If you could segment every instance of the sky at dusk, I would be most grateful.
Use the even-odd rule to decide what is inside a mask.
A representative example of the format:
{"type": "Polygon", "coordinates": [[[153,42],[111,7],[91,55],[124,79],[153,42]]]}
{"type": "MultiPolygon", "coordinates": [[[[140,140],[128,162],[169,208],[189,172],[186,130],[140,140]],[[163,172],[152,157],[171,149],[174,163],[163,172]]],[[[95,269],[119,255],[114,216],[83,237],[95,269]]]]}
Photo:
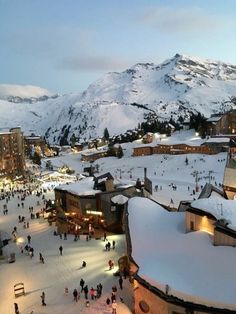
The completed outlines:
{"type": "Polygon", "coordinates": [[[114,71],[122,71],[138,62],[150,62],[159,63],[173,56],[177,53],[224,61],[236,64],[236,0],[199,0],[194,1],[184,0],[120,0],[116,1],[106,0],[0,0],[0,84],[9,84],[36,85],[59,93],[80,92],[87,88],[89,84],[101,77],[104,73],[114,71]]]}

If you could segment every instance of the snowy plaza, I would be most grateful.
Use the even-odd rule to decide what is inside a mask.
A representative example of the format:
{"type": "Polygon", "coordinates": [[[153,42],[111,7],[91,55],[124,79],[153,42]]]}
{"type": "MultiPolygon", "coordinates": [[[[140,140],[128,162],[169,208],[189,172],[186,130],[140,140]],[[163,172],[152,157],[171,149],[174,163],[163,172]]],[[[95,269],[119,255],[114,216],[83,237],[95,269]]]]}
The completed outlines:
{"type": "MultiPolygon", "coordinates": [[[[50,227],[47,220],[42,217],[38,219],[30,219],[29,206],[33,206],[35,213],[43,207],[42,197],[38,197],[34,194],[26,197],[23,209],[17,193],[7,204],[8,211],[8,215],[3,215],[2,212],[3,205],[6,204],[6,200],[0,200],[1,212],[0,221],[2,234],[5,238],[12,237],[12,232],[15,226],[17,227],[17,243],[10,241],[8,245],[3,248],[3,254],[6,259],[1,260],[0,276],[1,280],[0,296],[1,300],[0,313],[5,314],[14,313],[14,303],[18,303],[20,313],[24,314],[63,313],[73,314],[80,313],[89,313],[93,314],[102,313],[107,314],[112,312],[111,306],[106,305],[106,298],[111,296],[112,286],[116,285],[118,289],[117,296],[117,310],[121,313],[131,313],[128,307],[132,302],[132,294],[126,292],[131,289],[128,279],[124,280],[124,289],[120,291],[118,283],[118,277],[113,276],[113,272],[118,268],[109,271],[108,260],[113,259],[117,264],[117,259],[126,252],[125,243],[123,235],[108,235],[108,241],[116,240],[116,249],[106,252],[104,247],[105,243],[102,239],[96,240],[93,238],[87,242],[85,236],[81,236],[80,240],[75,243],[73,235],[67,235],[67,240],[61,239],[53,234],[55,229],[54,224],[50,227]],[[78,302],[73,301],[73,295],[72,293],[75,288],[80,291],[79,283],[82,277],[90,290],[91,286],[95,288],[100,282],[103,286],[103,291],[101,297],[93,302],[89,295],[90,306],[86,308],[84,293],[82,293],[78,302]],[[34,257],[31,258],[25,251],[21,254],[21,248],[27,244],[27,235],[31,236],[31,245],[34,249],[34,257]],[[14,285],[19,282],[23,282],[25,287],[25,295],[15,298],[14,293],[14,285]],[[18,215],[25,216],[25,221],[29,223],[29,228],[23,228],[23,222],[18,223],[18,215]],[[13,263],[8,263],[7,259],[13,251],[17,260],[13,263]],[[42,306],[40,297],[43,291],[45,292],[45,301],[47,306],[42,306]],[[39,256],[39,252],[44,256],[45,264],[40,263],[39,256]],[[59,246],[63,246],[63,255],[59,256],[59,246]],[[84,259],[87,264],[86,268],[80,268],[84,259]],[[68,295],[65,295],[65,287],[69,290],[68,295]],[[120,297],[123,299],[124,303],[120,302],[120,297]],[[40,205],[36,205],[39,200],[40,205]]],[[[44,194],[46,199],[53,199],[54,195],[53,191],[44,194]]]]}

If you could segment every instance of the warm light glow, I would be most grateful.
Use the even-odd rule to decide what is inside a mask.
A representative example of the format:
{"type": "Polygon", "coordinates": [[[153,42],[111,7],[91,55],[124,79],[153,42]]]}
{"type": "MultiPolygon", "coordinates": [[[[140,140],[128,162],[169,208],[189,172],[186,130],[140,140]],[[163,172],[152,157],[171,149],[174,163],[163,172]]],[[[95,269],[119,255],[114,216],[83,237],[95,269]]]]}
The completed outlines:
{"type": "Polygon", "coordinates": [[[102,216],[102,212],[96,211],[87,210],[86,213],[89,214],[95,215],[102,216]]]}
{"type": "Polygon", "coordinates": [[[196,132],[195,135],[198,136],[199,136],[199,132],[196,132]]]}
{"type": "Polygon", "coordinates": [[[213,229],[211,222],[208,220],[207,216],[203,216],[201,220],[200,227],[200,231],[207,232],[209,234],[213,235],[213,231],[214,227],[213,229]]]}
{"type": "Polygon", "coordinates": [[[17,244],[21,244],[25,242],[24,238],[22,237],[18,237],[16,241],[17,244]]]}

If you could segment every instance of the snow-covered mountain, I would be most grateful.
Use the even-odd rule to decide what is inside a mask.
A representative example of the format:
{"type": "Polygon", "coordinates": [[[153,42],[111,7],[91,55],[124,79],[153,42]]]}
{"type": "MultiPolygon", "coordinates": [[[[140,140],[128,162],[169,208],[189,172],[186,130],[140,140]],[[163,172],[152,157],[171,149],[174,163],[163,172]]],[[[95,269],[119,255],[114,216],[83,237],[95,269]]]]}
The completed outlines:
{"type": "Polygon", "coordinates": [[[161,119],[168,119],[172,116],[176,119],[180,116],[187,118],[191,112],[199,112],[207,117],[214,113],[236,108],[236,66],[218,61],[205,60],[176,54],[174,57],[158,65],[151,63],[140,63],[120,73],[116,72],[106,74],[100,79],[93,83],[82,93],[60,96],[55,99],[49,99],[32,104],[26,103],[17,104],[6,101],[0,101],[0,127],[9,127],[20,124],[26,133],[34,132],[46,135],[50,142],[58,143],[62,136],[69,139],[73,133],[82,140],[103,135],[104,128],[108,128],[110,135],[123,133],[128,129],[136,128],[139,122],[143,121],[149,112],[161,119]]]}
{"type": "MultiPolygon", "coordinates": [[[[87,102],[96,101],[118,101],[118,102],[146,104],[151,108],[160,113],[173,105],[183,105],[186,109],[200,112],[208,117],[214,111],[218,112],[224,109],[225,104],[235,100],[236,90],[236,65],[226,64],[226,63],[200,59],[195,57],[189,57],[177,54],[172,58],[158,65],[151,63],[139,63],[121,73],[109,73],[94,83],[90,85],[86,91],[82,94],[82,100],[87,102]]],[[[166,112],[168,116],[171,111],[176,111],[171,109],[166,112]]]]}
{"type": "Polygon", "coordinates": [[[58,95],[52,93],[46,89],[37,86],[27,85],[16,85],[4,84],[0,84],[0,99],[6,100],[11,102],[20,103],[31,103],[39,101],[43,101],[48,99],[50,98],[54,98],[58,97],[58,95]]]}

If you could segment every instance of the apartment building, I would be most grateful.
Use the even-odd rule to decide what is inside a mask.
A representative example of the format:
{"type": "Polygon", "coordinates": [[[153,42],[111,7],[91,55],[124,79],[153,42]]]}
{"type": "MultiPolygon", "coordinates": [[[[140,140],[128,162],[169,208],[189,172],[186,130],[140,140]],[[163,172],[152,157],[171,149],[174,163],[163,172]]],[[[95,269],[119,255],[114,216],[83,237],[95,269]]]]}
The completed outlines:
{"type": "Polygon", "coordinates": [[[15,127],[17,128],[12,128],[8,131],[0,132],[0,177],[11,176],[11,177],[23,174],[25,165],[24,156],[24,143],[23,134],[20,127],[15,127]]]}

